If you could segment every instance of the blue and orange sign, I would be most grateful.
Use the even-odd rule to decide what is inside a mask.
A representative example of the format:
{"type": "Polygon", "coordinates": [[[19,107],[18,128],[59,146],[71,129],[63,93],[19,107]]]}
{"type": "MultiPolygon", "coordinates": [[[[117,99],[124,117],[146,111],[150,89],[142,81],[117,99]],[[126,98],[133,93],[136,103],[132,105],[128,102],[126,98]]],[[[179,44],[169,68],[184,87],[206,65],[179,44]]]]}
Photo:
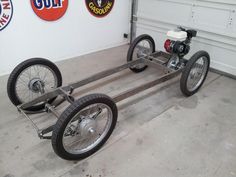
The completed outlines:
{"type": "Polygon", "coordinates": [[[55,21],[59,19],[66,13],[68,6],[68,0],[31,0],[31,5],[33,9],[37,16],[44,20],[49,21],[55,21]]]}
{"type": "Polygon", "coordinates": [[[0,31],[4,29],[10,22],[12,18],[13,12],[13,8],[12,1],[10,0],[0,0],[0,31]]]}

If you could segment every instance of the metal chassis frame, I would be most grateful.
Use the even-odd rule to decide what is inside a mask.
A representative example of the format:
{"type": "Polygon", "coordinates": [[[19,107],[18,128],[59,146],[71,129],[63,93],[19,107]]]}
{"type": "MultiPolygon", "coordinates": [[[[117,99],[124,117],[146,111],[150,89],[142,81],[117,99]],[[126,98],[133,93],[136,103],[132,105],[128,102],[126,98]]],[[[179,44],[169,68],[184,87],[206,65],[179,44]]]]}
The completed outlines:
{"type": "Polygon", "coordinates": [[[52,131],[55,124],[39,130],[39,128],[29,116],[29,114],[34,114],[39,112],[30,112],[25,110],[33,105],[43,102],[47,103],[44,110],[40,112],[44,112],[52,113],[55,117],[59,118],[60,114],[56,111],[55,107],[59,106],[62,102],[67,101],[71,104],[75,101],[71,94],[76,89],[98,80],[102,79],[141,63],[145,64],[152,67],[163,70],[166,74],[160,77],[153,81],[144,84],[135,88],[122,93],[111,98],[117,103],[139,93],[155,86],[173,78],[177,76],[182,72],[183,68],[176,70],[169,69],[164,65],[167,63],[171,56],[170,54],[163,52],[159,51],[150,55],[128,63],[115,68],[110,69],[96,74],[85,79],[68,85],[63,87],[58,88],[53,91],[47,93],[30,102],[22,104],[17,107],[19,112],[23,114],[32,124],[41,139],[51,139],[51,136],[44,136],[52,131]],[[56,97],[61,95],[62,100],[55,105],[51,105],[46,102],[51,99],[56,97]],[[162,61],[165,57],[166,61],[162,61]],[[161,57],[162,59],[158,59],[161,57]]]}

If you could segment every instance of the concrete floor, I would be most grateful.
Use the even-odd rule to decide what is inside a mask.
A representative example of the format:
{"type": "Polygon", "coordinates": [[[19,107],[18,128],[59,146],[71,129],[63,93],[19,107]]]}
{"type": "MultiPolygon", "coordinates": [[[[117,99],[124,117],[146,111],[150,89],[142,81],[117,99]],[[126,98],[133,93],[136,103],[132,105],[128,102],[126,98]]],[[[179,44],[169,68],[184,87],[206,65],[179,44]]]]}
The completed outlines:
{"type": "MultiPolygon", "coordinates": [[[[69,176],[94,177],[114,177],[133,176],[137,177],[150,176],[176,177],[181,176],[192,177],[230,177],[236,176],[236,93],[236,81],[213,73],[210,73],[202,90],[198,94],[186,99],[181,93],[179,87],[179,77],[144,92],[118,104],[119,112],[119,118],[117,126],[112,136],[104,147],[97,153],[85,160],[77,162],[70,162],[62,160],[54,154],[50,141],[38,139],[37,135],[29,122],[20,115],[9,101],[6,94],[6,87],[7,77],[0,77],[0,108],[1,112],[0,127],[0,177],[65,177],[69,176]]],[[[98,72],[124,63],[127,51],[127,46],[123,46],[57,63],[64,77],[64,84],[84,78],[98,72]]],[[[154,79],[160,75],[160,71],[150,68],[141,74],[134,74],[127,70],[78,90],[76,97],[88,93],[105,93],[111,96],[143,83],[154,79]]],[[[39,115],[33,117],[40,126],[56,120],[50,115],[39,115]]],[[[66,106],[62,104],[61,109],[66,106]]]]}

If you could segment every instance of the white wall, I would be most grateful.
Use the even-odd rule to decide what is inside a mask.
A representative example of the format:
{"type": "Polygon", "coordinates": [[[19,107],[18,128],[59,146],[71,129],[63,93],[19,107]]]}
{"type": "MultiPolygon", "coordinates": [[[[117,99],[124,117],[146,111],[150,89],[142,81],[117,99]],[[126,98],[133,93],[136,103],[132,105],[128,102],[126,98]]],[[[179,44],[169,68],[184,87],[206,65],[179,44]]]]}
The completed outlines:
{"type": "Polygon", "coordinates": [[[137,15],[138,19],[137,26],[137,35],[144,33],[152,35],[155,39],[159,50],[164,50],[163,45],[166,38],[166,33],[169,29],[173,29],[180,25],[190,28],[197,29],[199,32],[192,45],[192,52],[186,57],[189,57],[198,50],[205,50],[209,52],[211,56],[212,62],[211,66],[217,69],[231,74],[236,75],[236,0],[138,0],[138,11],[137,15]]]}
{"type": "Polygon", "coordinates": [[[113,9],[109,15],[103,18],[96,18],[89,13],[85,4],[85,0],[69,0],[69,6],[65,15],[57,21],[51,22],[44,21],[37,17],[31,7],[29,0],[13,0],[14,13],[11,21],[7,28],[0,32],[0,39],[1,43],[0,52],[0,75],[7,74],[20,62],[26,59],[34,57],[42,57],[47,58],[53,61],[57,61],[74,57],[89,53],[95,51],[123,44],[128,42],[123,37],[123,33],[129,33],[130,5],[130,0],[116,0],[113,9]]]}

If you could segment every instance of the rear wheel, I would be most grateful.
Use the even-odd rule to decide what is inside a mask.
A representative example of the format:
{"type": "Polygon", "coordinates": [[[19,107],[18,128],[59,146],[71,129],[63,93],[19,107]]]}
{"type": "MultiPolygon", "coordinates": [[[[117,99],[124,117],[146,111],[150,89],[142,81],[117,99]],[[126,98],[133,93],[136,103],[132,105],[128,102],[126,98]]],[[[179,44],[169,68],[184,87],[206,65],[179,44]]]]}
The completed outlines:
{"type": "MultiPolygon", "coordinates": [[[[39,97],[43,94],[49,92],[58,87],[62,86],[62,77],[60,72],[56,65],[50,61],[45,59],[39,58],[34,58],[25,61],[18,65],[9,76],[7,87],[8,96],[12,103],[17,106],[24,103],[29,102],[39,97]]],[[[40,103],[30,107],[25,110],[29,111],[40,111],[45,107],[45,103],[40,103]]],[[[49,103],[54,102],[55,98],[48,101],[49,103]]]]}
{"type": "MultiPolygon", "coordinates": [[[[155,52],[155,43],[152,37],[146,34],[145,34],[136,38],[130,46],[127,57],[127,62],[135,61],[136,60],[140,58],[145,57],[155,52]]],[[[141,63],[129,68],[134,72],[137,73],[144,71],[148,66],[142,63],[141,63]]]]}
{"type": "Polygon", "coordinates": [[[188,62],[183,72],[180,83],[181,90],[184,95],[189,96],[193,95],[194,94],[200,89],[203,84],[204,83],[209,71],[210,61],[210,57],[208,53],[204,51],[199,51],[191,57],[191,58],[188,62]]]}
{"type": "Polygon", "coordinates": [[[113,100],[109,97],[105,95],[101,94],[93,94],[84,97],[76,101],[64,111],[54,127],[54,130],[52,136],[52,145],[54,150],[57,155],[64,159],[69,160],[79,160],[87,157],[91,155],[101,148],[102,146],[108,139],[112,133],[115,127],[117,120],[118,113],[116,105],[113,100]]]}

